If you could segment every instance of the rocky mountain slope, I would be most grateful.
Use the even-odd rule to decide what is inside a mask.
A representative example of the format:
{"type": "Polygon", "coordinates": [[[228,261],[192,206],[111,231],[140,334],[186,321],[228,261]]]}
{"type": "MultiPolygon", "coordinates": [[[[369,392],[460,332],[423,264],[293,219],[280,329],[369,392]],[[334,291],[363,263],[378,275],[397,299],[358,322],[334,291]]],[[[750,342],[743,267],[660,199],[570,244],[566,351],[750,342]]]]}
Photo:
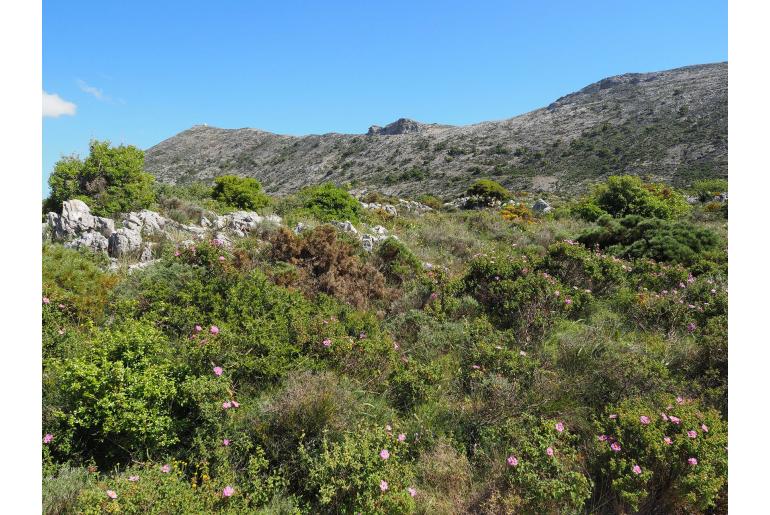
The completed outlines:
{"type": "Polygon", "coordinates": [[[255,129],[223,129],[205,126],[193,127],[146,150],[146,169],[162,182],[180,184],[197,180],[208,181],[223,173],[257,177],[271,193],[287,193],[305,185],[328,181],[372,188],[389,194],[410,195],[429,192],[450,197],[458,194],[479,177],[492,178],[513,189],[573,192],[611,174],[630,173],[683,185],[701,177],[725,177],[727,173],[727,107],[728,63],[716,63],[651,73],[633,73],[607,78],[559,99],[546,107],[505,120],[462,126],[426,124],[402,118],[384,127],[372,126],[366,134],[328,134],[297,137],[275,134],[255,129]]]}

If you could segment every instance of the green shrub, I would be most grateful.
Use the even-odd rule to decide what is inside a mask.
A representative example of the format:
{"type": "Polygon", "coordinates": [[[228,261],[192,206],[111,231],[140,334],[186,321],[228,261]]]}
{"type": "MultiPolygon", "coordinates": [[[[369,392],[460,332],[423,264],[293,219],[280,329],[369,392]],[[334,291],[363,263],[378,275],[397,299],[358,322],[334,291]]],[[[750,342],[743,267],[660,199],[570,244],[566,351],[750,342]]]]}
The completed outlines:
{"type": "Polygon", "coordinates": [[[410,442],[398,442],[397,436],[381,428],[357,427],[338,442],[323,441],[321,448],[318,452],[312,453],[302,445],[298,450],[307,472],[303,482],[306,497],[312,504],[316,512],[335,513],[390,513],[395,514],[410,513],[414,511],[414,501],[406,488],[415,487],[413,468],[407,458],[410,442]]]}
{"type": "Polygon", "coordinates": [[[495,479],[489,486],[481,506],[481,513],[554,513],[575,514],[584,513],[584,505],[591,495],[591,485],[578,451],[578,437],[566,426],[561,432],[556,429],[559,422],[552,419],[538,420],[529,416],[516,421],[511,420],[486,429],[481,436],[482,445],[494,471],[491,477],[495,479]]]}
{"type": "Polygon", "coordinates": [[[112,290],[118,282],[118,276],[102,271],[103,258],[93,253],[64,248],[60,245],[44,245],[42,252],[42,276],[43,294],[50,302],[44,311],[59,310],[81,321],[88,320],[101,321],[112,290]]]}
{"type": "Polygon", "coordinates": [[[507,200],[511,197],[511,193],[503,186],[495,181],[487,179],[482,179],[477,181],[467,189],[467,195],[475,195],[503,201],[507,200]]]}
{"type": "Polygon", "coordinates": [[[270,201],[269,197],[263,192],[260,182],[254,178],[229,175],[226,175],[215,178],[212,193],[213,198],[227,206],[231,206],[238,209],[255,210],[269,205],[270,201]]]}
{"type": "Polygon", "coordinates": [[[443,208],[443,201],[439,198],[434,195],[428,194],[419,195],[416,199],[419,202],[430,207],[435,210],[439,210],[443,208]]]}
{"type": "Polygon", "coordinates": [[[116,214],[150,207],[155,200],[154,177],[144,172],[144,152],[133,146],[125,146],[111,147],[110,142],[91,140],[89,147],[89,156],[83,161],[76,157],[66,157],[57,162],[49,179],[50,195],[45,205],[48,209],[60,212],[62,203],[67,200],[77,198],[87,203],[95,215],[104,216],[112,216],[116,214]]]}
{"type": "Polygon", "coordinates": [[[597,185],[592,194],[592,200],[598,208],[615,217],[621,217],[629,215],[639,215],[643,217],[651,217],[668,219],[680,216],[689,210],[689,206],[682,195],[668,186],[661,184],[645,184],[640,178],[633,176],[612,176],[604,183],[597,185]]]}
{"type": "Polygon", "coordinates": [[[422,273],[422,265],[420,261],[408,247],[398,240],[392,237],[387,239],[378,246],[375,253],[379,270],[381,271],[387,280],[400,284],[404,283],[408,280],[418,278],[422,273]]]}
{"type": "Polygon", "coordinates": [[[56,515],[70,513],[75,513],[75,509],[80,493],[94,482],[95,478],[86,468],[74,468],[67,465],[62,465],[56,469],[54,473],[50,475],[44,473],[42,485],[42,510],[44,515],[56,515]]]}
{"type": "Polygon", "coordinates": [[[600,481],[615,495],[618,511],[634,511],[647,512],[653,509],[668,513],[687,513],[702,512],[713,505],[726,479],[727,461],[727,439],[726,426],[717,411],[703,407],[696,401],[669,396],[654,400],[628,400],[616,406],[609,407],[604,417],[597,422],[597,430],[603,441],[597,441],[600,481]]]}
{"type": "Polygon", "coordinates": [[[320,221],[327,222],[335,220],[342,221],[350,221],[355,224],[359,222],[359,216],[361,212],[360,202],[345,190],[330,183],[325,183],[320,185],[303,188],[298,194],[303,209],[320,221]]]}
{"type": "Polygon", "coordinates": [[[630,258],[650,258],[659,261],[692,265],[697,261],[710,257],[709,253],[716,251],[720,242],[718,236],[711,230],[694,226],[687,222],[679,222],[663,220],[656,218],[643,218],[637,215],[632,215],[617,219],[606,216],[600,219],[598,228],[587,231],[577,239],[586,246],[597,246],[618,255],[630,258]]]}
{"type": "Polygon", "coordinates": [[[571,241],[552,244],[538,269],[548,273],[564,284],[587,290],[596,294],[604,294],[625,284],[628,271],[630,267],[616,258],[607,257],[591,251],[571,241]]]}

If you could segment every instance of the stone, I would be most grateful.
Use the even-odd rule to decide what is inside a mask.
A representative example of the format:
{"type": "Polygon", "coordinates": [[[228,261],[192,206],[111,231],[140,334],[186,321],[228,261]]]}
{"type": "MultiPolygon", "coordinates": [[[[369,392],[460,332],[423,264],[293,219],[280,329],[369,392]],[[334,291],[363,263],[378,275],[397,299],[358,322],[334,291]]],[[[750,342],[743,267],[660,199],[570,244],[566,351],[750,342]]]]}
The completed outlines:
{"type": "Polygon", "coordinates": [[[139,259],[140,262],[143,263],[151,261],[153,256],[152,249],[152,244],[146,242],[142,247],[139,259]]]}
{"type": "Polygon", "coordinates": [[[145,236],[154,236],[162,234],[169,220],[156,212],[147,210],[141,210],[143,211],[127,213],[124,218],[123,223],[124,228],[138,231],[145,236]]]}
{"type": "Polygon", "coordinates": [[[551,212],[553,208],[546,202],[542,199],[538,199],[532,206],[532,210],[537,213],[546,213],[551,212]]]}
{"type": "Polygon", "coordinates": [[[375,235],[380,236],[387,236],[388,234],[388,230],[382,226],[378,225],[373,227],[372,226],[371,230],[375,235]]]}
{"type": "Polygon", "coordinates": [[[371,252],[374,248],[375,244],[377,243],[377,239],[373,236],[368,234],[364,234],[361,239],[361,243],[363,248],[366,252],[371,252]]]}
{"type": "Polygon", "coordinates": [[[338,228],[343,232],[351,234],[357,236],[360,234],[350,221],[346,221],[342,222],[338,221],[332,221],[331,224],[338,228]]]}
{"type": "Polygon", "coordinates": [[[116,258],[133,257],[137,255],[141,247],[142,241],[141,233],[137,230],[133,230],[125,227],[115,231],[108,240],[108,251],[110,256],[116,258]]]}
{"type": "Polygon", "coordinates": [[[83,233],[82,233],[75,239],[64,243],[64,247],[71,248],[80,249],[84,248],[98,253],[103,252],[107,252],[108,248],[108,239],[100,233],[95,231],[88,231],[83,233]]]}
{"type": "Polygon", "coordinates": [[[207,218],[208,217],[202,216],[200,222],[201,227],[208,228],[212,226],[212,222],[207,218]]]}

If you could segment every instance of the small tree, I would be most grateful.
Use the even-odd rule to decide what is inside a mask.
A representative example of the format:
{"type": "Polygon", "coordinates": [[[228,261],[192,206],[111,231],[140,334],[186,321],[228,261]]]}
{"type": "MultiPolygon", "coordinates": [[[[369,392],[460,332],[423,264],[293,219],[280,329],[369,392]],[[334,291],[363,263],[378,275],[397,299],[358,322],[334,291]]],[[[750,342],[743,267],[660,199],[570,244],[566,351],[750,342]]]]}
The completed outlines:
{"type": "Polygon", "coordinates": [[[242,209],[258,209],[267,206],[270,201],[269,197],[263,192],[262,187],[259,181],[253,178],[230,175],[216,177],[212,196],[215,199],[227,205],[242,209]]]}
{"type": "Polygon", "coordinates": [[[330,183],[325,183],[320,185],[303,188],[299,193],[299,197],[302,203],[303,208],[319,220],[326,222],[336,220],[342,221],[347,220],[357,224],[361,208],[360,203],[345,190],[330,183]]]}
{"type": "Polygon", "coordinates": [[[510,199],[512,195],[504,186],[495,181],[487,179],[482,179],[475,182],[467,191],[468,195],[482,197],[495,200],[504,201],[510,199]]]}
{"type": "Polygon", "coordinates": [[[104,216],[146,208],[155,201],[155,193],[153,187],[154,177],[144,172],[144,152],[133,145],[112,147],[109,141],[91,140],[89,147],[89,156],[83,161],[75,156],[65,157],[58,161],[48,181],[51,193],[45,204],[45,208],[60,211],[62,202],[75,198],[81,199],[88,204],[94,214],[104,216]]]}
{"type": "Polygon", "coordinates": [[[627,176],[612,176],[604,183],[597,185],[591,198],[597,207],[614,217],[622,217],[628,215],[640,215],[644,217],[651,217],[669,219],[682,215],[688,211],[689,206],[682,195],[667,185],[652,183],[645,183],[638,177],[626,175],[627,176]]]}

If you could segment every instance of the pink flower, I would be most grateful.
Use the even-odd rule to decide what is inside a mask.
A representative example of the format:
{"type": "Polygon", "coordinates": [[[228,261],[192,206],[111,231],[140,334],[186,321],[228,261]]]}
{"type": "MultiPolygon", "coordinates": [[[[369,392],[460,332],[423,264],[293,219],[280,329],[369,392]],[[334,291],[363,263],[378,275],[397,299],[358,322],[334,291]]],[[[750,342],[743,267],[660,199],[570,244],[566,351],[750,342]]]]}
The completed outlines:
{"type": "Polygon", "coordinates": [[[600,435],[597,437],[599,441],[603,442],[608,440],[608,436],[606,435],[600,435]]]}
{"type": "Polygon", "coordinates": [[[134,482],[138,481],[140,479],[138,475],[133,475],[128,478],[129,481],[134,482]]]}
{"type": "Polygon", "coordinates": [[[225,438],[222,443],[223,443],[223,446],[230,446],[231,443],[230,440],[225,438]]]}
{"type": "Polygon", "coordinates": [[[329,348],[330,347],[332,343],[330,339],[329,338],[325,338],[322,343],[325,348],[329,348]]]}
{"type": "Polygon", "coordinates": [[[617,419],[618,415],[616,414],[610,414],[609,417],[609,419],[617,419]]]}
{"type": "Polygon", "coordinates": [[[223,372],[223,370],[221,367],[217,366],[215,366],[214,368],[213,366],[213,371],[216,376],[221,376],[223,372]]]}
{"type": "Polygon", "coordinates": [[[621,447],[617,442],[613,442],[610,447],[612,451],[616,452],[620,452],[621,451],[621,447]]]}
{"type": "Polygon", "coordinates": [[[231,401],[233,409],[234,408],[238,408],[240,405],[237,401],[233,400],[231,401]]]}
{"type": "Polygon", "coordinates": [[[389,424],[388,423],[385,427],[386,431],[390,432],[391,430],[392,432],[392,426],[389,424]]]}
{"type": "Polygon", "coordinates": [[[477,370],[481,368],[478,364],[473,364],[471,367],[472,369],[477,370]]]}
{"type": "Polygon", "coordinates": [[[507,458],[507,464],[510,466],[517,466],[518,464],[518,460],[515,456],[511,455],[507,458]]]}
{"type": "Polygon", "coordinates": [[[662,413],[660,414],[663,421],[667,421],[669,420],[667,415],[664,413],[662,413]]]}
{"type": "Polygon", "coordinates": [[[389,459],[390,455],[389,451],[387,449],[383,449],[379,454],[379,455],[381,458],[381,459],[385,460],[389,459]]]}
{"type": "Polygon", "coordinates": [[[61,309],[64,309],[65,307],[65,305],[61,303],[59,305],[58,303],[58,307],[61,309]]]}
{"type": "Polygon", "coordinates": [[[572,300],[570,298],[566,298],[565,300],[565,304],[567,305],[571,305],[572,304],[572,300]]]}
{"type": "Polygon", "coordinates": [[[218,258],[218,259],[220,262],[224,262],[225,261],[225,257],[221,255],[218,258]]]}
{"type": "Polygon", "coordinates": [[[365,332],[361,332],[359,335],[359,339],[362,340],[366,338],[367,336],[365,332]]]}
{"type": "Polygon", "coordinates": [[[233,495],[235,491],[233,487],[229,486],[227,486],[223,489],[222,494],[222,496],[225,497],[229,497],[233,495]]]}
{"type": "Polygon", "coordinates": [[[548,456],[552,456],[554,455],[554,451],[551,446],[546,449],[546,453],[548,456]]]}
{"type": "Polygon", "coordinates": [[[704,432],[708,432],[709,430],[708,426],[704,424],[703,425],[702,423],[701,428],[704,432]]]}
{"type": "Polygon", "coordinates": [[[696,324],[692,322],[687,325],[687,330],[690,332],[694,332],[696,328],[696,324]]]}
{"type": "Polygon", "coordinates": [[[232,407],[232,402],[228,401],[222,403],[222,408],[224,409],[228,409],[232,407]]]}
{"type": "Polygon", "coordinates": [[[564,430],[564,426],[562,422],[557,422],[555,426],[555,429],[559,432],[563,432],[564,430]]]}
{"type": "Polygon", "coordinates": [[[175,257],[179,257],[180,255],[180,253],[177,249],[174,254],[175,257]]]}
{"type": "Polygon", "coordinates": [[[53,440],[53,435],[49,433],[45,435],[43,439],[43,443],[48,444],[53,440]]]}
{"type": "Polygon", "coordinates": [[[199,325],[195,325],[195,327],[194,329],[196,333],[200,333],[202,331],[202,327],[199,325]]]}
{"type": "Polygon", "coordinates": [[[687,431],[688,438],[695,439],[697,436],[697,432],[693,430],[687,431]]]}
{"type": "Polygon", "coordinates": [[[42,299],[43,304],[50,304],[50,300],[49,298],[44,296],[42,299]]]}
{"type": "Polygon", "coordinates": [[[399,434],[397,439],[398,439],[399,442],[404,442],[406,439],[406,435],[402,433],[400,434],[399,434]]]}
{"type": "Polygon", "coordinates": [[[435,300],[438,296],[436,292],[432,292],[430,296],[431,301],[432,300],[435,300]]]}
{"type": "Polygon", "coordinates": [[[414,487],[411,487],[407,488],[408,492],[409,492],[410,496],[415,497],[417,493],[417,491],[414,487]]]}
{"type": "Polygon", "coordinates": [[[161,468],[161,472],[165,473],[169,473],[171,469],[171,468],[169,464],[164,464],[161,468]]]}
{"type": "Polygon", "coordinates": [[[698,464],[698,460],[696,458],[692,457],[690,457],[687,461],[689,462],[687,463],[693,466],[694,466],[698,464]]]}
{"type": "Polygon", "coordinates": [[[106,493],[106,495],[112,499],[116,499],[117,497],[117,495],[115,491],[111,490],[107,490],[106,493]]]}
{"type": "Polygon", "coordinates": [[[672,443],[672,439],[670,437],[666,436],[663,440],[664,440],[664,443],[668,444],[666,445],[671,445],[672,443]]]}
{"type": "Polygon", "coordinates": [[[219,329],[216,325],[212,325],[210,328],[210,332],[212,335],[216,335],[219,334],[220,330],[219,329]]]}
{"type": "Polygon", "coordinates": [[[388,484],[385,480],[381,480],[380,483],[380,488],[382,492],[384,492],[388,490],[388,484]]]}
{"type": "Polygon", "coordinates": [[[650,418],[645,415],[644,415],[640,417],[640,420],[641,424],[646,425],[648,425],[650,422],[650,418]]]}
{"type": "Polygon", "coordinates": [[[674,424],[679,425],[681,421],[678,417],[674,416],[669,416],[669,420],[674,424]]]}
{"type": "Polygon", "coordinates": [[[634,465],[634,468],[633,466],[632,470],[636,475],[638,475],[642,473],[642,470],[640,466],[638,465],[634,465]]]}
{"type": "Polygon", "coordinates": [[[683,397],[679,396],[676,399],[677,404],[681,405],[684,404],[685,400],[683,397]]]}

